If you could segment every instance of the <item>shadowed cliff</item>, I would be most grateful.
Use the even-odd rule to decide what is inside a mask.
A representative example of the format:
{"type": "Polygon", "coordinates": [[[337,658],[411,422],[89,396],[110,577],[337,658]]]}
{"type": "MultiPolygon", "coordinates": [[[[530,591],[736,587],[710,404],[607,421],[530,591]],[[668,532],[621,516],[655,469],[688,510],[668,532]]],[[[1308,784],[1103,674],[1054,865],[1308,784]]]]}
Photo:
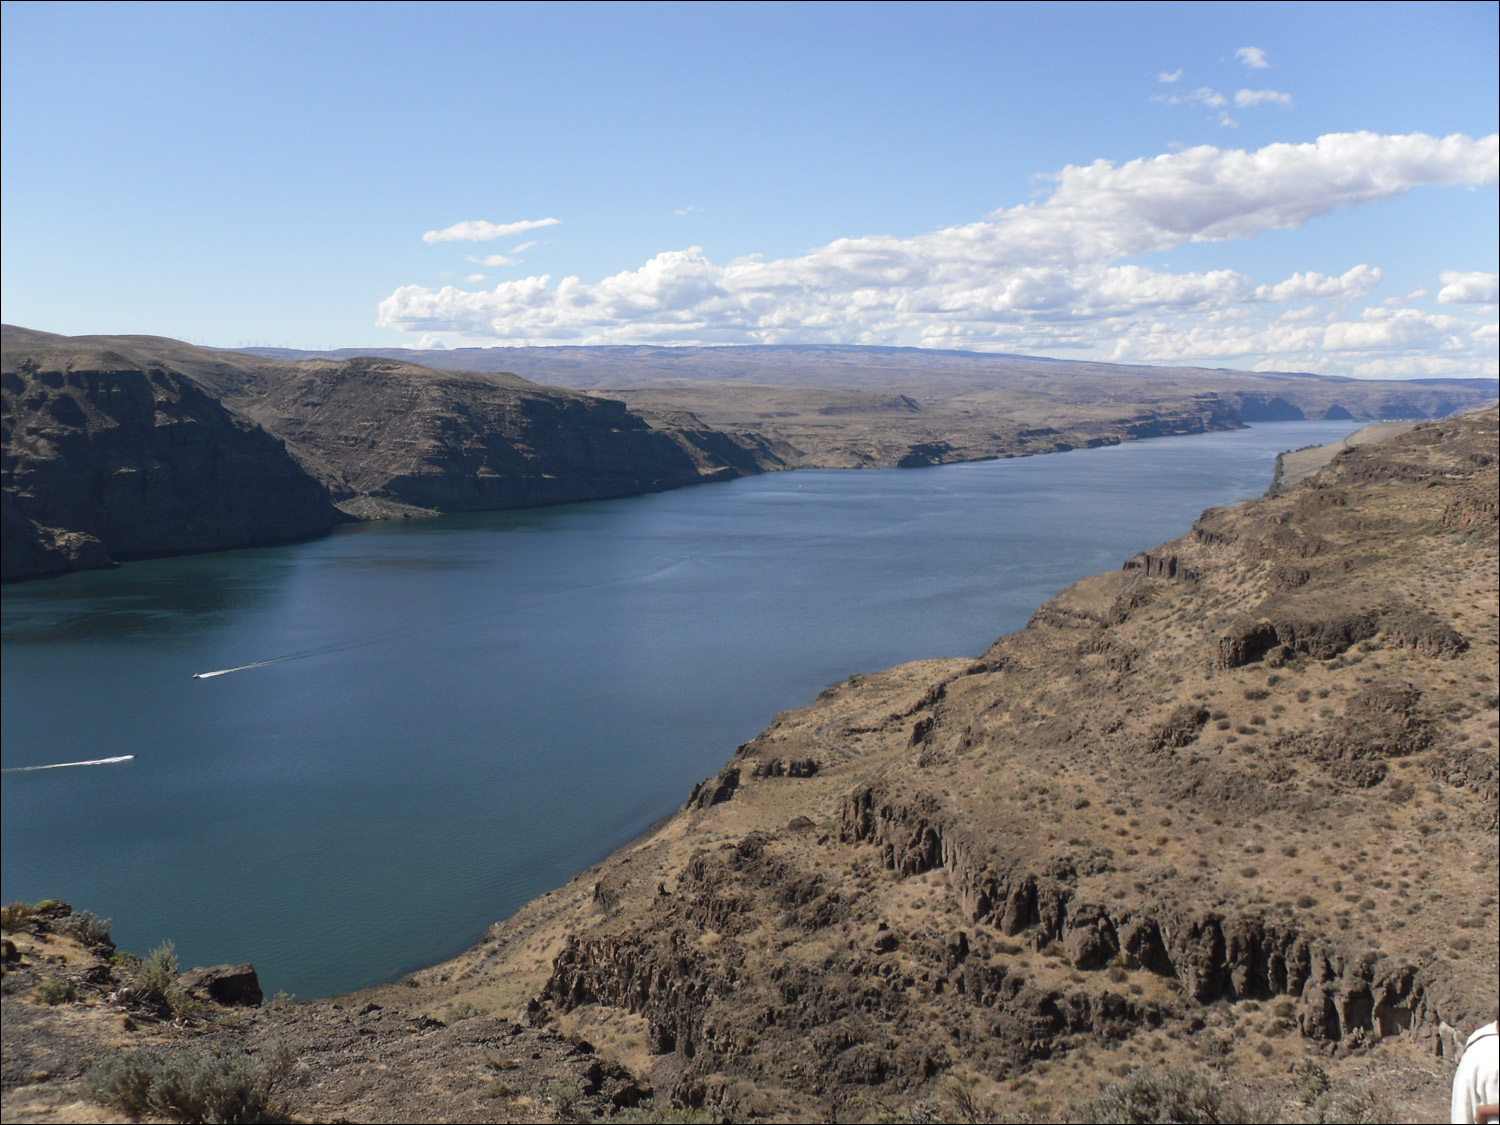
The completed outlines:
{"type": "Polygon", "coordinates": [[[288,363],[150,337],[64,337],[8,326],[4,327],[3,575],[11,579],[106,565],[119,556],[216,549],[291,539],[324,532],[348,519],[520,507],[623,496],[761,471],[783,464],[763,440],[692,425],[652,426],[617,401],[537,386],[510,374],[449,374],[386,359],[288,363]]]}

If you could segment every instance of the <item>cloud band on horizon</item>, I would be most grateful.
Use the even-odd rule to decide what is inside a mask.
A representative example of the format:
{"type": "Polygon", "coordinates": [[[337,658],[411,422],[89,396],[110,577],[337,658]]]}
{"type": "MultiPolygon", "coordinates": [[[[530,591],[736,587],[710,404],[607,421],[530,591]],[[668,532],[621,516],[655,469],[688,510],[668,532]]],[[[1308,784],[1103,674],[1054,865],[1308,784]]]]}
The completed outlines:
{"type": "Polygon", "coordinates": [[[1361,263],[1335,278],[1308,271],[1266,286],[1230,269],[1175,273],[1127,261],[1141,255],[1297,227],[1335,211],[1401,196],[1420,186],[1495,185],[1500,164],[1500,137],[1357,134],[1327,134],[1308,144],[1275,143],[1253,152],[1205,145],[1116,165],[1104,160],[1061,169],[1049,197],[995,212],[977,221],[906,238],[882,235],[839,239],[795,257],[766,261],[755,255],[716,265],[697,247],[661,252],[642,266],[595,282],[539,275],[502,283],[487,291],[402,286],[380,303],[377,325],[413,332],[447,332],[511,343],[604,342],[758,343],[829,342],[1040,350],[1113,348],[1106,358],[1147,361],[1305,353],[1318,348],[1377,353],[1382,346],[1425,346],[1454,357],[1491,356],[1494,330],[1417,310],[1368,309],[1348,320],[1346,306],[1379,283],[1380,269],[1361,263]],[[1331,311],[1296,309],[1267,314],[1268,305],[1310,300],[1331,303],[1331,311]]]}

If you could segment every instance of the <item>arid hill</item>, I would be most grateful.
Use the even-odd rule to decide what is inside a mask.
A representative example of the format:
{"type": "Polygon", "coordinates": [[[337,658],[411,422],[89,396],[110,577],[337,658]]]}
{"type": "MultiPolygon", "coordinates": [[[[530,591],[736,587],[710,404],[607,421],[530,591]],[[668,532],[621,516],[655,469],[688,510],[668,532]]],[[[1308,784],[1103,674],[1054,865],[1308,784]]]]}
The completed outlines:
{"type": "Polygon", "coordinates": [[[704,347],[596,346],[585,347],[338,350],[333,353],[251,348],[254,353],[284,359],[378,355],[453,370],[514,372],[539,382],[576,387],[620,399],[648,418],[669,421],[691,416],[701,426],[763,437],[789,465],[824,467],[908,466],[1043,452],[1268,421],[1320,418],[1362,420],[1441,417],[1495,400],[1495,382],[1484,378],[1376,382],[1303,373],[1139,366],[908,348],[785,345],[704,347]]]}
{"type": "Polygon", "coordinates": [[[114,556],[242,546],[320,533],[350,518],[507,508],[616,497],[740,475],[782,465],[757,437],[741,439],[695,425],[653,427],[616,400],[537,386],[512,375],[440,372],[397,361],[363,358],[294,364],[151,337],[65,337],[5,326],[3,344],[5,579],[108,564],[114,556]]]}
{"type": "Polygon", "coordinates": [[[67,1119],[89,1061],[146,1042],[266,1058],[275,1039],[293,1047],[305,1080],[282,1090],[283,1108],[305,1119],[540,1120],[615,1115],[646,1094],[744,1120],[1067,1120],[1111,1082],[1183,1075],[1275,1119],[1441,1119],[1456,1046],[1493,1012],[1497,987],[1497,610],[1500,418],[1494,409],[1340,451],[1323,470],[1271,497],[1205,513],[1185,536],[1067,589],[980,657],[912,663],[829,687],[811,707],[785,713],[694,790],[682,810],[597,866],[498,924],[467,954],[387,987],[303,1005],[199,1009],[170,1023],[107,997],[131,977],[65,937],[28,934],[5,981],[7,1120],[67,1119]],[[77,997],[50,1010],[38,1001],[71,983],[77,997]]]}

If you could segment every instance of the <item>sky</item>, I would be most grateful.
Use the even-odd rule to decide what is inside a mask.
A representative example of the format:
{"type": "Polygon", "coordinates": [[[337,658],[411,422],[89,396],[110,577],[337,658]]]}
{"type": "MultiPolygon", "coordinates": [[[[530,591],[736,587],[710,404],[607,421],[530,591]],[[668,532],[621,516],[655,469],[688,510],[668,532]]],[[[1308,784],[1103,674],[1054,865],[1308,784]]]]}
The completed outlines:
{"type": "Polygon", "coordinates": [[[801,343],[875,344],[1389,378],[1497,375],[1497,92],[1500,82],[1495,4],[603,5],[88,5],[6,2],[0,10],[0,314],[6,322],[65,334],[150,333],[219,346],[309,347],[801,343]]]}

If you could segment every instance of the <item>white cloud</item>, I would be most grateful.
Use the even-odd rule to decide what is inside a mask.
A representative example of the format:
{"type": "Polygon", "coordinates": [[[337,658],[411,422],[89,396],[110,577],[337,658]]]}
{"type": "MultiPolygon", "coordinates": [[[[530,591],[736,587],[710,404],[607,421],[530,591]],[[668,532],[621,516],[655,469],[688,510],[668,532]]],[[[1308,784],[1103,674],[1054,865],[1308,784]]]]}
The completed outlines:
{"type": "Polygon", "coordinates": [[[1254,299],[1259,301],[1282,302],[1313,300],[1330,300],[1347,301],[1368,294],[1381,280],[1381,269],[1361,263],[1338,277],[1328,277],[1314,271],[1297,273],[1275,285],[1260,285],[1254,291],[1254,299]]]}
{"type": "Polygon", "coordinates": [[[1178,70],[1171,72],[1160,72],[1156,75],[1158,83],[1170,84],[1175,83],[1182,77],[1183,71],[1180,67],[1178,70]]]}
{"type": "Polygon", "coordinates": [[[1238,48],[1235,53],[1237,59],[1250,69],[1265,69],[1271,66],[1262,48],[1253,46],[1238,48]]]}
{"type": "MultiPolygon", "coordinates": [[[[1298,357],[1303,367],[1323,366],[1321,358],[1332,353],[1372,353],[1393,351],[1433,353],[1467,351],[1472,329],[1453,318],[1412,309],[1364,309],[1358,318],[1321,319],[1304,315],[1301,309],[1292,311],[1268,323],[1208,323],[1185,326],[1158,322],[1150,325],[1133,325],[1119,337],[1108,359],[1129,362],[1171,362],[1188,355],[1205,360],[1230,360],[1272,355],[1298,357]]],[[[1261,366],[1287,366],[1284,362],[1261,366]]]]}
{"type": "Polygon", "coordinates": [[[1153,95],[1151,100],[1167,105],[1200,104],[1212,108],[1220,108],[1228,105],[1228,101],[1223,94],[1209,87],[1200,87],[1194,90],[1179,94],[1165,94],[1153,95]]]}
{"type": "Polygon", "coordinates": [[[1444,271],[1440,276],[1443,286],[1436,299],[1442,304],[1475,304],[1492,305],[1497,302],[1497,291],[1500,287],[1500,276],[1494,273],[1476,272],[1444,271]]]}
{"type": "Polygon", "coordinates": [[[470,283],[481,282],[486,279],[486,275],[482,273],[474,273],[466,276],[465,281],[470,283]]]}
{"type": "Polygon", "coordinates": [[[425,242],[432,243],[452,241],[488,241],[496,238],[507,237],[527,231],[560,224],[561,220],[550,217],[538,220],[526,220],[502,224],[496,224],[481,220],[471,220],[459,222],[441,230],[428,230],[422,237],[425,242]]]}
{"type": "MultiPolygon", "coordinates": [[[[844,342],[1034,351],[1115,349],[1110,357],[1156,362],[1225,356],[1294,358],[1304,367],[1323,367],[1340,354],[1406,348],[1476,349],[1475,323],[1398,307],[1367,309],[1356,317],[1339,311],[1380,283],[1379,268],[1362,263],[1335,277],[1308,270],[1264,285],[1232,270],[1174,273],[1130,261],[1189,243],[1251,238],[1266,231],[1294,229],[1339,209],[1397,197],[1424,185],[1494,185],[1500,175],[1500,138],[1348,133],[1250,151],[1202,146],[1116,165],[1103,160],[1058,171],[1051,194],[963,224],[909,237],[878,235],[839,239],[798,256],[767,261],[756,255],[715,264],[697,247],[661,252],[639,267],[594,282],[541,275],[501,283],[487,292],[405,285],[380,302],[378,325],[414,332],[445,333],[510,342],[844,342]],[[1316,315],[1279,307],[1315,303],[1316,315]]],[[[1469,275],[1444,275],[1444,282],[1469,294],[1469,275]]]]}
{"type": "Polygon", "coordinates": [[[674,209],[673,214],[679,216],[683,216],[695,213],[703,213],[705,209],[694,205],[689,205],[681,208],[674,209]]]}
{"type": "Polygon", "coordinates": [[[521,243],[510,249],[509,253],[514,254],[523,253],[541,244],[537,240],[532,240],[521,243]]]}
{"type": "Polygon", "coordinates": [[[1257,90],[1245,89],[1239,89],[1234,96],[1234,102],[1237,107],[1244,108],[1264,104],[1272,104],[1291,109],[1294,100],[1290,94],[1278,91],[1266,89],[1257,90]]]}
{"type": "Polygon", "coordinates": [[[470,255],[465,256],[467,261],[489,267],[502,267],[517,264],[517,259],[500,254],[492,254],[481,257],[470,255]]]}

